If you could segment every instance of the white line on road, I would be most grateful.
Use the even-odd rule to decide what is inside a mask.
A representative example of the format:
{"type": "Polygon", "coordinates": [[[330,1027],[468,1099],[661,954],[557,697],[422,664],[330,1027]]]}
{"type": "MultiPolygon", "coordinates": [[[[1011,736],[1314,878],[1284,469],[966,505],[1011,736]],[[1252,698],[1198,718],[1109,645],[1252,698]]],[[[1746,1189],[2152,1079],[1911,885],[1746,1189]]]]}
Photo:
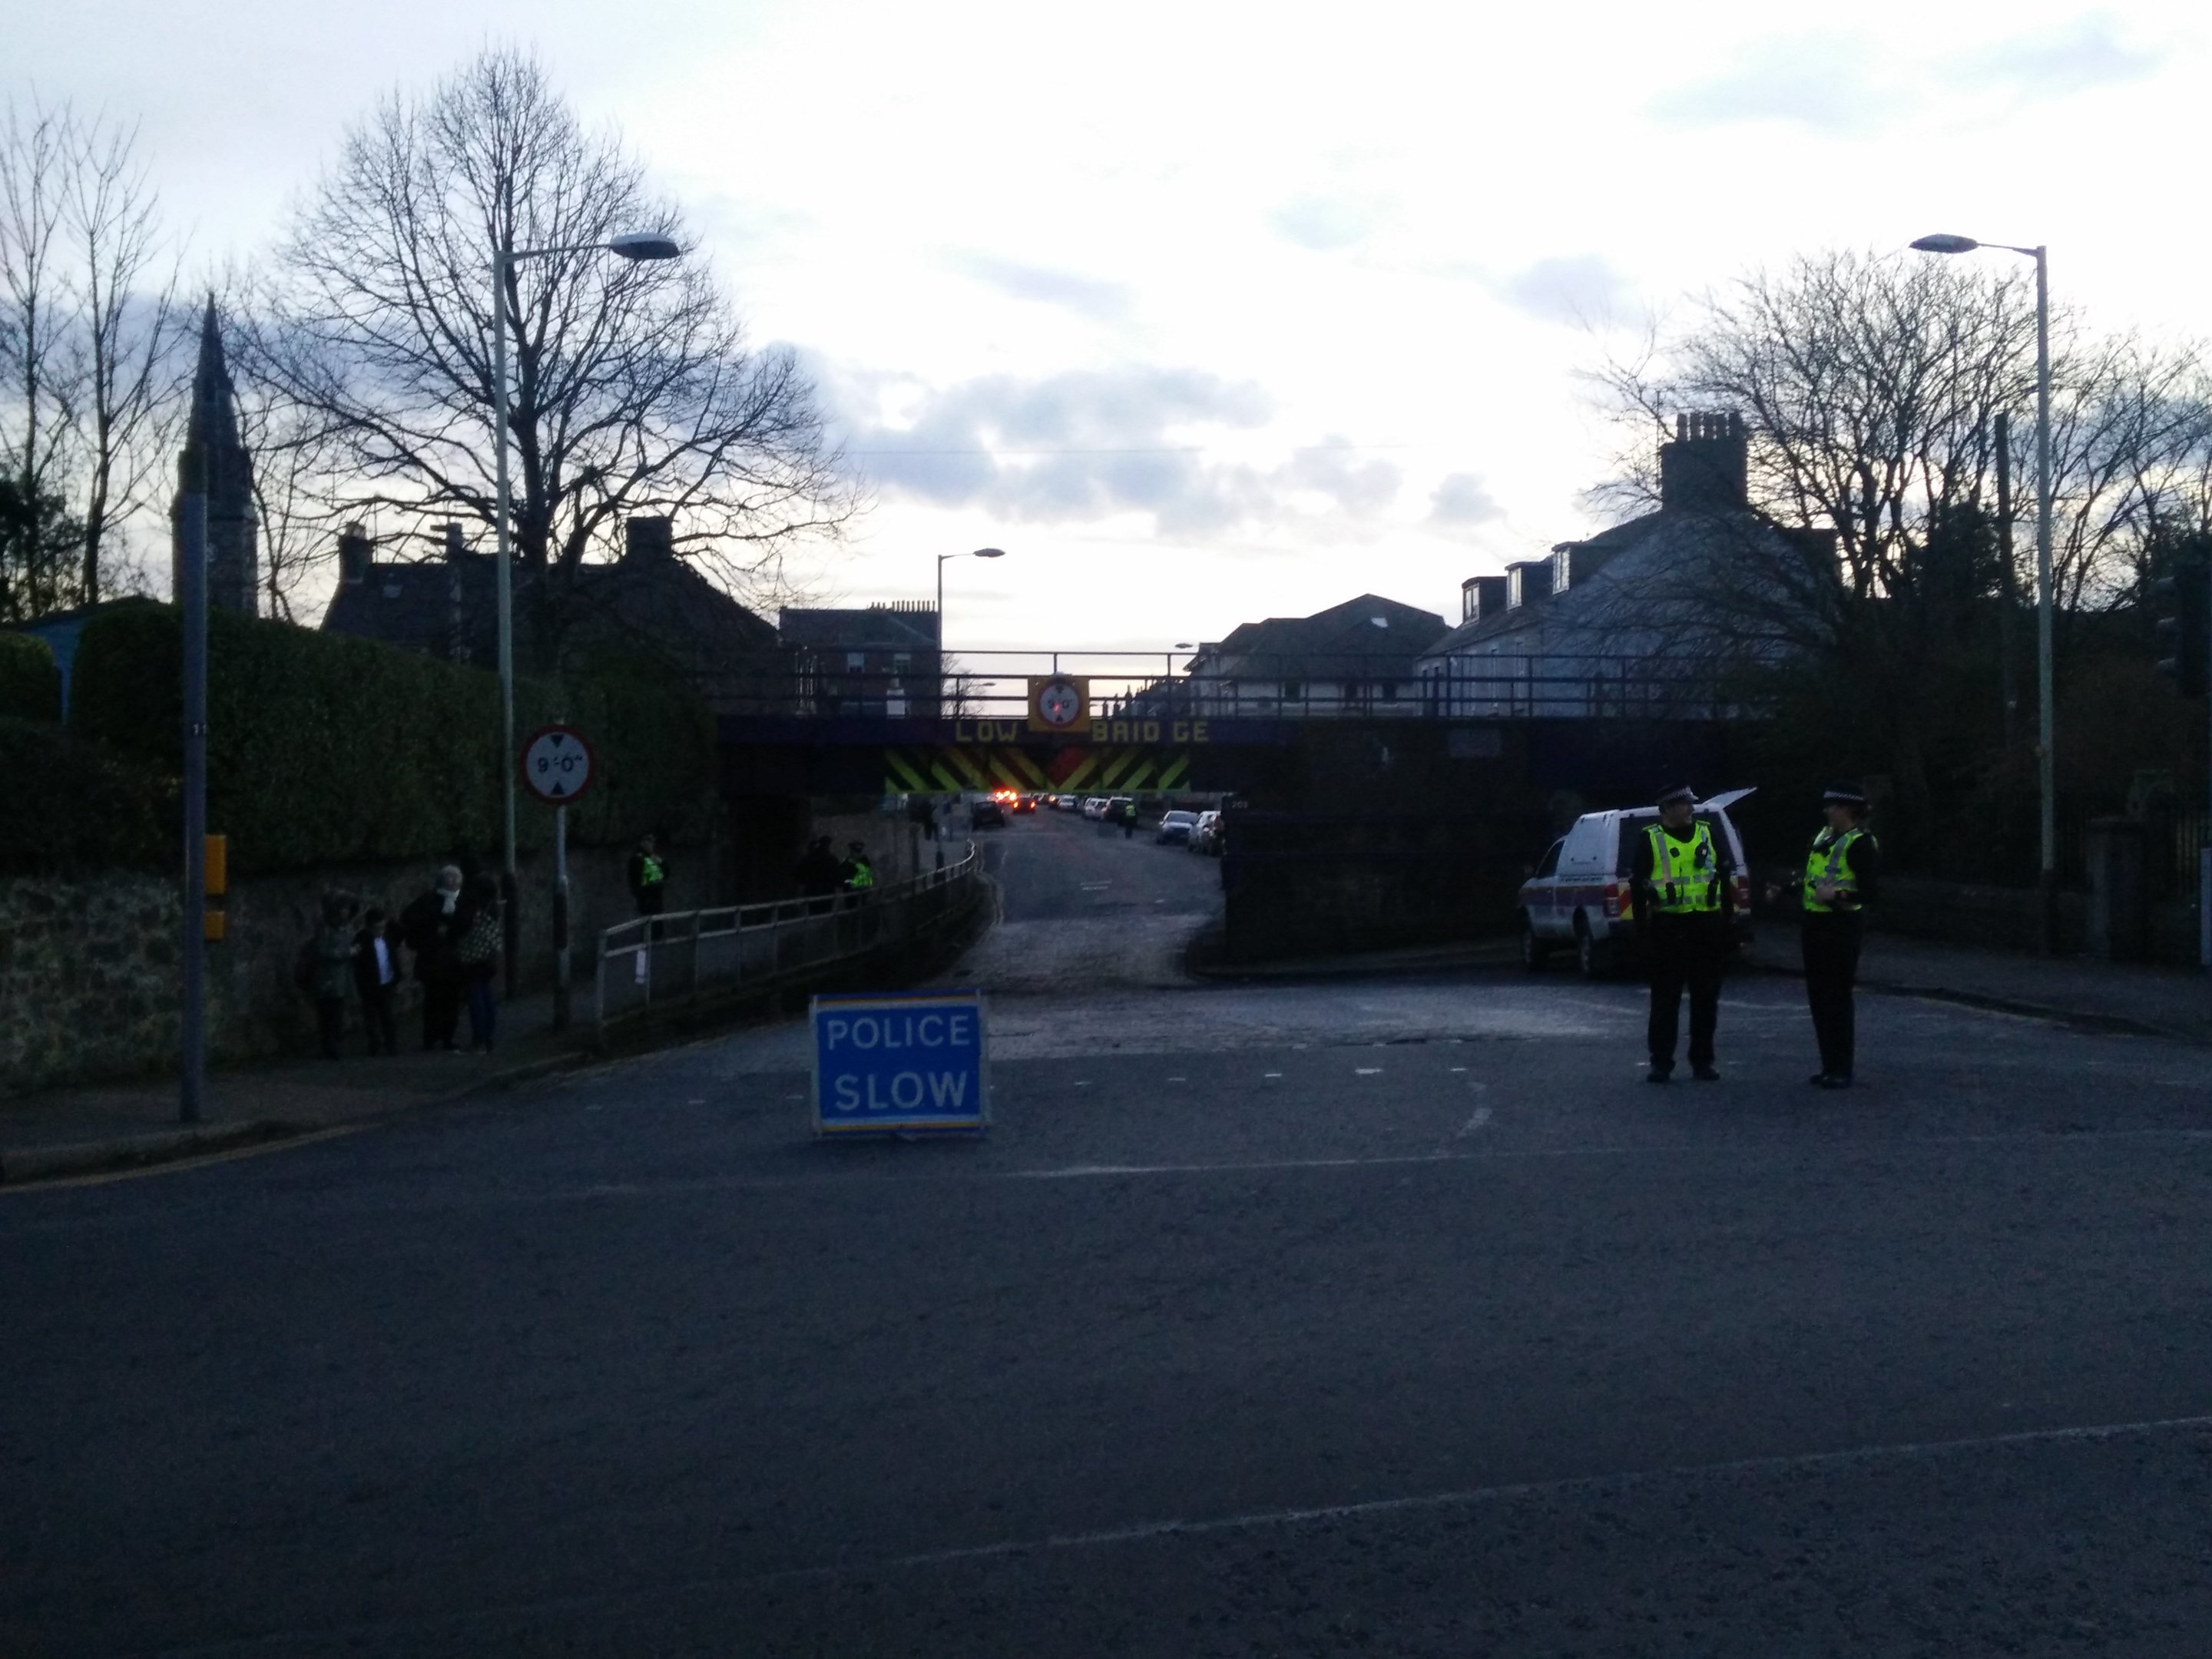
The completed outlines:
{"type": "Polygon", "coordinates": [[[1355,1067],[1355,1075],[1364,1076],[1372,1076],[1381,1074],[1382,1068],[1379,1067],[1355,1067]]]}
{"type": "Polygon", "coordinates": [[[1485,1126],[1490,1121],[1492,1115],[1491,1109],[1485,1107],[1476,1109],[1459,1132],[1460,1136],[1464,1136],[1485,1126]]]}
{"type": "Polygon", "coordinates": [[[165,1659],[291,1650],[338,1637],[383,1638],[562,1613],[602,1613],[622,1605],[666,1607],[674,1595],[722,1589],[814,1582],[1051,1552],[1109,1547],[1165,1538],[1188,1537],[1479,1506],[1517,1499],[1621,1492],[1671,1480],[1816,1473],[1896,1462],[1944,1458],[2017,1447],[2081,1444],[2162,1434],[2212,1431],[2212,1414],[2114,1424],[2064,1427],[1938,1441],[1878,1444],[1823,1451],[1768,1455],[1496,1485],[1333,1504],[1281,1508],[1200,1519],[1172,1518],[1070,1534],[996,1541],[759,1574],[711,1574],[592,1594],[568,1594],[450,1611],[294,1629],[160,1650],[165,1659]]]}

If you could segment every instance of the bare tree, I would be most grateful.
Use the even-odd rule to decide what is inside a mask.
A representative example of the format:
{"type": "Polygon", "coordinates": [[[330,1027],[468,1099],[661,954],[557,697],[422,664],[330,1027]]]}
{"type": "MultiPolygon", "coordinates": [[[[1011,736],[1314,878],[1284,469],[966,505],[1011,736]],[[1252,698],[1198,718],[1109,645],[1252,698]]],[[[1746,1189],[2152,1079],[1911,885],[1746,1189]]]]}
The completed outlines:
{"type": "Polygon", "coordinates": [[[76,385],[68,329],[75,301],[69,285],[64,239],[71,142],[66,112],[9,103],[0,120],[0,455],[12,482],[5,558],[0,558],[0,617],[23,618],[75,603],[79,591],[76,571],[61,568],[76,385]]]}
{"type": "Polygon", "coordinates": [[[645,229],[684,240],[681,218],[613,137],[586,132],[532,58],[494,50],[420,97],[392,96],[349,134],[339,160],[308,197],[284,242],[249,350],[248,372],[276,386],[341,441],[350,478],[337,490],[362,509],[495,523],[490,267],[495,249],[576,248],[510,265],[508,297],[514,548],[522,568],[559,580],[613,538],[625,516],[662,514],[674,520],[677,548],[742,593],[775,583],[785,550],[805,536],[838,536],[854,507],[806,380],[788,350],[754,350],[702,259],[637,264],[595,252],[617,234],[645,229]]]}
{"type": "Polygon", "coordinates": [[[75,428],[82,456],[82,590],[85,603],[96,603],[103,594],[103,556],[117,526],[146,505],[167,474],[163,463],[181,404],[177,259],[161,235],[155,198],[135,153],[136,130],[111,129],[98,120],[72,119],[68,131],[67,199],[64,215],[77,272],[75,428]]]}

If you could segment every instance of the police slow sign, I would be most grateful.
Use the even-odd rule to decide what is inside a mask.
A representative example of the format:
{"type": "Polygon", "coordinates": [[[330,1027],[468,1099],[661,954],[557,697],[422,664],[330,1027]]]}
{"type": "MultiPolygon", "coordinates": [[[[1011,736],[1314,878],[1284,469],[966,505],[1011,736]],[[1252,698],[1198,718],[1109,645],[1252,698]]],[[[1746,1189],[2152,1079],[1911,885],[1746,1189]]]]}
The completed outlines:
{"type": "Polygon", "coordinates": [[[816,996],[812,1001],[815,1128],[822,1135],[980,1133],[989,1122],[985,1009],[981,991],[816,996]]]}

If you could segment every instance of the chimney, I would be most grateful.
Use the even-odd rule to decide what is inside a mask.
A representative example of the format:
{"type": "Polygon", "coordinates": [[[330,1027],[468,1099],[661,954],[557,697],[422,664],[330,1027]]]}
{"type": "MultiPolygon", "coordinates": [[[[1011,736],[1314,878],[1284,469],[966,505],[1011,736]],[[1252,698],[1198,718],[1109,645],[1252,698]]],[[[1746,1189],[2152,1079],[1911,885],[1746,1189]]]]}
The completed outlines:
{"type": "Polygon", "coordinates": [[[1549,557],[1520,561],[1508,565],[1508,608],[1516,608],[1537,603],[1549,595],[1553,564],[1549,557]]]}
{"type": "Polygon", "coordinates": [[[1470,577],[1462,582],[1462,623],[1478,621],[1497,615],[1507,608],[1510,585],[1508,577],[1502,575],[1470,577]]]}
{"type": "Polygon", "coordinates": [[[1674,440],[1660,447],[1662,511],[1697,514],[1724,513],[1745,508],[1747,501],[1747,436],[1741,416],[1732,412],[1678,414],[1674,440]]]}
{"type": "Polygon", "coordinates": [[[674,558],[672,518],[665,516],[637,516],[626,520],[623,562],[652,563],[672,562],[674,558]]]}
{"type": "Polygon", "coordinates": [[[347,587],[359,587],[369,578],[373,560],[374,543],[359,523],[346,526],[337,538],[338,562],[342,585],[347,587]]]}
{"type": "Polygon", "coordinates": [[[453,661],[465,661],[468,654],[465,625],[462,571],[463,561],[466,551],[459,524],[449,521],[443,526],[443,547],[447,583],[447,656],[453,661]]]}

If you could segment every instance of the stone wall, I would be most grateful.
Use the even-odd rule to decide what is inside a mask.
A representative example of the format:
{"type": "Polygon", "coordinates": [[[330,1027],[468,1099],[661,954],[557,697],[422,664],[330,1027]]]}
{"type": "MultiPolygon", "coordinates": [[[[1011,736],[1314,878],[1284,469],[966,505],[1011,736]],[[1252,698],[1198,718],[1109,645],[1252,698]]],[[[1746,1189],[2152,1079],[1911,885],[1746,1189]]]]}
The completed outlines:
{"type": "MultiPolygon", "coordinates": [[[[173,1066],[179,1042],[179,883],[139,873],[73,881],[30,877],[0,878],[0,1087],[18,1091],[64,1083],[157,1073],[173,1066]]],[[[206,947],[210,1056],[222,1061],[312,1048],[315,1036],[313,1005],[293,985],[290,969],[299,945],[314,931],[321,895],[336,888],[395,914],[433,882],[434,867],[414,864],[343,867],[236,879],[228,897],[227,939],[206,947]]],[[[571,853],[572,935],[579,983],[589,975],[594,933],[633,915],[623,848],[590,848],[571,853]]],[[[519,871],[522,982],[533,990],[551,982],[551,855],[525,856],[519,871]]],[[[670,909],[694,908],[719,900],[708,848],[672,849],[670,909]]],[[[402,1011],[417,1000],[411,981],[402,987],[402,1011]]]]}

